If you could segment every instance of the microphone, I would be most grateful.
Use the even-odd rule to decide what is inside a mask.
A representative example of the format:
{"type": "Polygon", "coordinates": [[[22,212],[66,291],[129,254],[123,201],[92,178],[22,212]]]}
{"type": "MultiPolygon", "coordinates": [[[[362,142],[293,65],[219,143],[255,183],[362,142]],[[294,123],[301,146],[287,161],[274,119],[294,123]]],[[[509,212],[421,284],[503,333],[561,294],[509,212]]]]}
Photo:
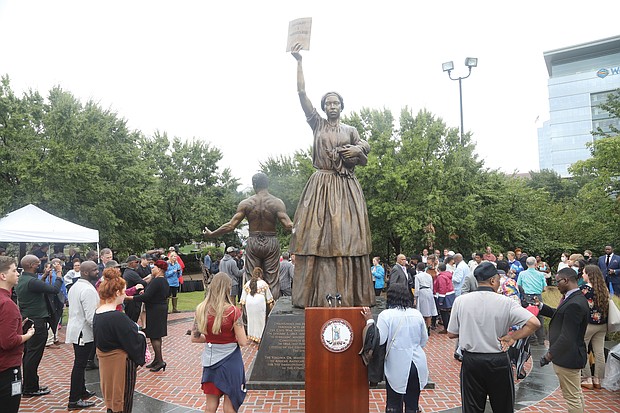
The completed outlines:
{"type": "Polygon", "coordinates": [[[326,297],[326,299],[328,303],[328,307],[332,307],[333,305],[332,301],[334,297],[330,294],[327,294],[326,297]]]}
{"type": "Polygon", "coordinates": [[[337,301],[337,306],[342,306],[342,302],[341,299],[342,297],[340,293],[337,293],[335,297],[335,298],[337,301]]]}

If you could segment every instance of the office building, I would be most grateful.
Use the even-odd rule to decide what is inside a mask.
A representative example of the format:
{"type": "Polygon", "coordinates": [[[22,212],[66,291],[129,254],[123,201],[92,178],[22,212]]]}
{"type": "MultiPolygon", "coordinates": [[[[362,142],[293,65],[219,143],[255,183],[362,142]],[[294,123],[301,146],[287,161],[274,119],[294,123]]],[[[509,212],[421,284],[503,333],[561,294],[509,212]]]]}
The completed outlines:
{"type": "Polygon", "coordinates": [[[554,50],[543,53],[549,76],[548,84],[549,100],[549,118],[538,131],[539,157],[540,169],[552,169],[563,177],[569,176],[568,168],[573,163],[590,157],[590,151],[586,144],[599,138],[591,133],[599,128],[607,132],[611,123],[620,129],[620,121],[610,117],[609,113],[601,109],[599,105],[606,102],[607,96],[620,88],[620,36],[554,50]]]}

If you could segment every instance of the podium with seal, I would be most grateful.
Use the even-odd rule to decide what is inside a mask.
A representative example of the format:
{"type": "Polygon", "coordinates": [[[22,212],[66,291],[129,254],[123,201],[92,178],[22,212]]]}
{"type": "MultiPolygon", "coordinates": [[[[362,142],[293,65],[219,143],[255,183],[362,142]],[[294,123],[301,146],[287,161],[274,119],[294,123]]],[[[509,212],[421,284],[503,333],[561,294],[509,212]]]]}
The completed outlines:
{"type": "Polygon", "coordinates": [[[341,412],[346,413],[369,413],[369,387],[367,370],[358,354],[362,347],[362,334],[365,323],[359,307],[313,307],[305,309],[305,413],[341,412]]]}

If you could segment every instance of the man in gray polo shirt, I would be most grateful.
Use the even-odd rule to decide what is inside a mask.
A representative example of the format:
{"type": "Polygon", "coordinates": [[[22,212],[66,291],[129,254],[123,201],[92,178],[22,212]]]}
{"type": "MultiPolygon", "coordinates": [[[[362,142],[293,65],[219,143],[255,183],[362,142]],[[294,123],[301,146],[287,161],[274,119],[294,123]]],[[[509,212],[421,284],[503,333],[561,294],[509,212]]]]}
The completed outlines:
{"type": "Polygon", "coordinates": [[[463,354],[463,361],[460,374],[461,384],[462,413],[483,413],[488,395],[493,412],[509,413],[514,412],[514,384],[511,365],[506,350],[517,340],[533,334],[540,325],[536,317],[509,298],[497,293],[500,282],[496,267],[489,262],[484,262],[475,269],[474,274],[479,284],[477,291],[457,297],[453,305],[447,334],[451,338],[458,338],[463,354]],[[515,324],[524,327],[508,335],[508,329],[515,324]]]}

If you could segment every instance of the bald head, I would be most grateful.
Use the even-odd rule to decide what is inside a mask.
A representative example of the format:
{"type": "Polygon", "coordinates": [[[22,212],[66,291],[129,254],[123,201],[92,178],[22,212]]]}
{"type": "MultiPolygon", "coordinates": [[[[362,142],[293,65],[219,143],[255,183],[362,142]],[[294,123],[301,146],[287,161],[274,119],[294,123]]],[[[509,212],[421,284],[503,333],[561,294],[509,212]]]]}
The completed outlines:
{"type": "Polygon", "coordinates": [[[460,263],[463,259],[463,258],[462,254],[458,253],[454,255],[454,260],[456,264],[460,263]]]}
{"type": "Polygon", "coordinates": [[[20,262],[20,266],[22,267],[25,272],[31,273],[35,273],[38,266],[39,266],[40,262],[39,258],[36,256],[32,254],[28,254],[23,257],[20,262]]]}
{"type": "Polygon", "coordinates": [[[98,265],[93,261],[84,261],[81,265],[80,269],[81,277],[90,280],[96,280],[98,277],[98,265]]]}

